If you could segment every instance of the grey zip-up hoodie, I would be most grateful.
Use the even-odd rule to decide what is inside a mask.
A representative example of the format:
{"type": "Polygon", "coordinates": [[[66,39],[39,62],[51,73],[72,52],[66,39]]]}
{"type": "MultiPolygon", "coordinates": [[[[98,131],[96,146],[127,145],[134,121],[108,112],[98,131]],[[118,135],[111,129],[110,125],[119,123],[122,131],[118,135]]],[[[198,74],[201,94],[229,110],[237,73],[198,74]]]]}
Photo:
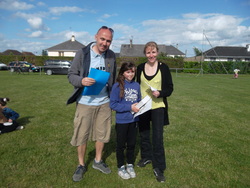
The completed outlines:
{"type": "MultiPolygon", "coordinates": [[[[68,99],[66,104],[70,104],[76,102],[76,101],[78,97],[82,92],[84,88],[82,84],[82,80],[83,78],[88,76],[89,72],[91,58],[90,57],[90,46],[94,43],[92,42],[85,47],[79,50],[76,54],[74,58],[71,66],[68,73],[68,79],[70,83],[74,86],[74,90],[72,94],[69,99],[68,99]]],[[[106,71],[110,73],[110,76],[108,82],[108,90],[109,96],[112,87],[115,81],[116,75],[116,61],[115,54],[112,50],[108,49],[105,53],[105,67],[106,71]]]]}

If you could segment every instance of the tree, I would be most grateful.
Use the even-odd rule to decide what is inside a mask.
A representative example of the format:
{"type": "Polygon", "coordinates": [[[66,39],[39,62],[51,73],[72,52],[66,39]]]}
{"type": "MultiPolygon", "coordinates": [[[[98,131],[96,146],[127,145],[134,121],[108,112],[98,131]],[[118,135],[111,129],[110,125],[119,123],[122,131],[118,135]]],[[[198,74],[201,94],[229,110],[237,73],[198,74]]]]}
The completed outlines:
{"type": "Polygon", "coordinates": [[[46,50],[42,50],[42,56],[48,56],[48,54],[46,50]]]}
{"type": "Polygon", "coordinates": [[[195,47],[193,48],[194,50],[195,56],[201,56],[202,55],[202,51],[195,47]]]}

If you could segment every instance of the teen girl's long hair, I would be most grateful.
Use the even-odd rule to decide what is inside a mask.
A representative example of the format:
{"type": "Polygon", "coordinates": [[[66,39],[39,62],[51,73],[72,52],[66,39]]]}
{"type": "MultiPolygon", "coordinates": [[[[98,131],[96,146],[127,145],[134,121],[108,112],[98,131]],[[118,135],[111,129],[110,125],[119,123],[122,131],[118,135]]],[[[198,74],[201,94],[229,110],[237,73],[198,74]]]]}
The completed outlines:
{"type": "MultiPolygon", "coordinates": [[[[123,62],[119,71],[118,76],[116,80],[118,83],[118,85],[120,89],[120,95],[119,93],[120,98],[123,98],[124,96],[124,88],[125,82],[124,84],[125,77],[123,75],[124,72],[128,70],[132,70],[134,68],[136,69],[136,67],[134,63],[132,62],[124,62],[124,64],[123,62]]],[[[135,78],[134,76],[133,81],[135,78]]],[[[136,72],[136,70],[134,71],[136,72]]]]}

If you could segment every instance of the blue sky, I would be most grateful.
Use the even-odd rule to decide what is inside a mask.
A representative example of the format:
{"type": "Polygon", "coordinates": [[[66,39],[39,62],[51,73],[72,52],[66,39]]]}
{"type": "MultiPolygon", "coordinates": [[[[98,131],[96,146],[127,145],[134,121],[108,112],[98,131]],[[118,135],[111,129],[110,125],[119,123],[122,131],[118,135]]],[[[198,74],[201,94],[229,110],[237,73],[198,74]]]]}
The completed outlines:
{"type": "Polygon", "coordinates": [[[78,41],[85,45],[94,40],[94,36],[99,28],[104,25],[108,26],[114,29],[115,33],[111,48],[114,52],[119,52],[121,44],[128,44],[131,38],[134,44],[144,44],[149,41],[154,41],[159,44],[172,45],[176,47],[189,57],[194,55],[193,47],[196,47],[204,51],[216,46],[244,46],[250,43],[250,0],[212,0],[208,1],[196,0],[104,0],[42,0],[0,0],[0,52],[10,49],[32,52],[37,55],[41,54],[43,50],[71,39],[72,33],[78,41]]]}

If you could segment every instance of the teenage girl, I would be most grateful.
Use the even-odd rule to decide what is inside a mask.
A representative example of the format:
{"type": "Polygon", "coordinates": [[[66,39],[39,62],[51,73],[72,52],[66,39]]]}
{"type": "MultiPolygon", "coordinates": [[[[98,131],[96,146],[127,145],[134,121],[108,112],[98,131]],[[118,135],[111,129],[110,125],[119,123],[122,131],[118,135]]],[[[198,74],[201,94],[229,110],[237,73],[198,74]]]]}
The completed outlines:
{"type": "Polygon", "coordinates": [[[7,101],[11,101],[10,100],[9,98],[0,98],[0,115],[1,119],[0,128],[0,134],[7,133],[13,131],[17,129],[23,129],[23,126],[19,126],[19,124],[15,121],[19,118],[19,114],[13,110],[7,107],[7,101]]]}
{"type": "Polygon", "coordinates": [[[139,110],[135,105],[141,100],[140,85],[134,81],[135,77],[136,67],[134,63],[130,62],[124,62],[121,66],[118,76],[116,80],[117,82],[113,85],[110,97],[110,106],[112,110],[116,111],[116,125],[115,129],[116,129],[117,140],[116,153],[118,172],[119,176],[124,179],[135,178],[136,174],[133,167],[134,167],[135,156],[134,155],[135,146],[136,142],[137,126],[138,117],[134,118],[133,112],[138,112],[139,110]],[[124,151],[126,148],[126,158],[124,152],[124,151]]]}

